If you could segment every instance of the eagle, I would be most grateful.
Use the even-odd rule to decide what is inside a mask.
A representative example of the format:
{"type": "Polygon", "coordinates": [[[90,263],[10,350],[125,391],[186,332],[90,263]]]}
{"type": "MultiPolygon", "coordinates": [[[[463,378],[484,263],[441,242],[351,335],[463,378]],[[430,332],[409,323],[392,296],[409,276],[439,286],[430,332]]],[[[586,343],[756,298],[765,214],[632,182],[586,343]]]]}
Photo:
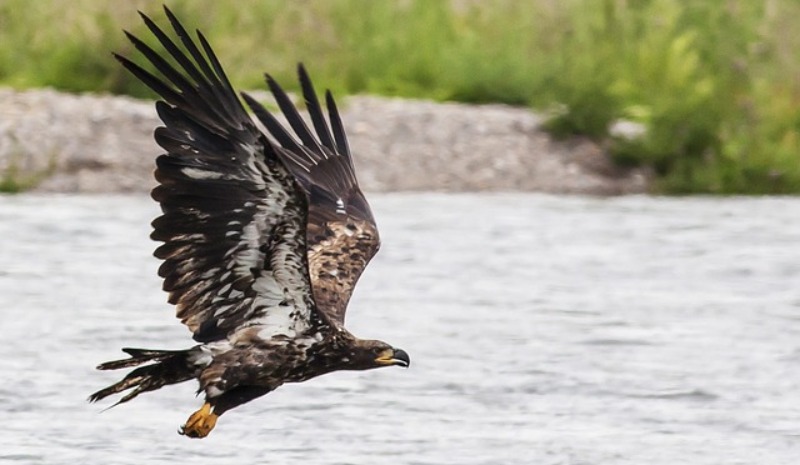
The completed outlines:
{"type": "Polygon", "coordinates": [[[122,380],[89,396],[91,403],[128,390],[113,407],[148,391],[194,379],[199,382],[198,394],[204,394],[204,405],[190,416],[178,432],[192,438],[206,437],[224,412],[269,393],[285,383],[301,382],[336,370],[364,370],[389,366],[409,367],[409,354],[382,341],[357,338],[344,327],[345,312],[356,282],[381,245],[373,214],[357,182],[351,152],[337,107],[330,91],[325,92],[327,119],[305,67],[298,65],[299,82],[313,129],[309,128],[288,95],[269,74],[265,81],[292,131],[286,129],[272,113],[245,92],[240,95],[266,130],[260,130],[243,106],[206,38],[199,30],[194,39],[166,6],[166,15],[173,30],[172,38],[147,16],[139,12],[145,24],[167,53],[162,55],[126,30],[126,36],[157,72],[152,72],[117,53],[113,55],[123,66],[162,98],[155,105],[163,125],[154,131],[155,142],[167,152],[157,157],[152,199],[160,203],[162,214],[153,221],[151,238],[162,243],[153,254],[163,261],[158,271],[178,318],[190,329],[196,345],[186,350],[121,349],[130,357],[99,364],[100,371],[134,367],[122,380]]]}

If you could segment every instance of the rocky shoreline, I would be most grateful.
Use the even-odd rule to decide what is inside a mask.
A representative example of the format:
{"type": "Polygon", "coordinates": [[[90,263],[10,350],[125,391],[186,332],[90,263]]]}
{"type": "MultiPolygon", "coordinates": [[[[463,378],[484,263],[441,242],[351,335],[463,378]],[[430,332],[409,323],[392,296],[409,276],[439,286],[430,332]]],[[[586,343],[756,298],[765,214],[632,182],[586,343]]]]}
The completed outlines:
{"type": "MultiPolygon", "coordinates": [[[[562,141],[555,140],[541,128],[543,118],[529,110],[501,105],[471,105],[361,96],[354,96],[343,100],[342,115],[354,155],[360,181],[365,191],[532,191],[565,194],[614,195],[648,192],[649,177],[644,171],[617,169],[598,143],[578,138],[562,141]]],[[[33,191],[75,193],[147,192],[156,184],[152,176],[155,156],[163,151],[153,141],[152,130],[160,124],[152,102],[116,96],[66,94],[47,89],[24,91],[0,89],[0,174],[34,184],[33,191]]],[[[267,100],[265,92],[256,96],[267,100]]]]}

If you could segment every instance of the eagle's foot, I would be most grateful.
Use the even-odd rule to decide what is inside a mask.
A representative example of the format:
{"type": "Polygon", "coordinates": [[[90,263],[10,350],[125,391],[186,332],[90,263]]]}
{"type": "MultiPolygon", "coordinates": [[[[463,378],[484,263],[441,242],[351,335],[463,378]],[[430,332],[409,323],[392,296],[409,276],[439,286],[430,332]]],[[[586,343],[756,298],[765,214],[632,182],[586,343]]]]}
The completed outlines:
{"type": "Polygon", "coordinates": [[[201,408],[192,414],[181,428],[179,434],[187,436],[191,438],[202,438],[207,436],[214,427],[219,416],[213,412],[213,408],[210,403],[206,402],[201,408]]]}

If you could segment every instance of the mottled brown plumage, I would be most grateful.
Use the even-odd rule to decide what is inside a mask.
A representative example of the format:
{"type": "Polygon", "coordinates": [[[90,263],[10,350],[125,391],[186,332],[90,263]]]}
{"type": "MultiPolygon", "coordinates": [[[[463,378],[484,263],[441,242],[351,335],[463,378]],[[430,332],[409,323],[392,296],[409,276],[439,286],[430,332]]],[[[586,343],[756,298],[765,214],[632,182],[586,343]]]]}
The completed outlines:
{"type": "Polygon", "coordinates": [[[91,395],[92,402],[132,388],[118,403],[170,384],[197,378],[206,403],[188,419],[181,432],[191,437],[205,437],[214,427],[220,414],[290,382],[300,382],[335,370],[362,370],[391,365],[409,366],[408,354],[381,341],[357,339],[343,327],[345,312],[357,280],[379,247],[379,236],[370,208],[358,185],[344,129],[331,94],[326,93],[327,120],[304,68],[299,66],[300,82],[315,132],[311,132],[282,88],[269,75],[266,81],[293,132],[287,131],[261,104],[243,93],[243,98],[269,132],[264,134],[252,123],[205,38],[198,32],[199,47],[169,10],[164,9],[181,46],[143,14],[142,19],[170,56],[168,61],[136,37],[126,33],[135,46],[159,72],[160,78],[118,54],[116,59],[163,98],[155,106],[165,126],[155,130],[156,141],[167,153],[156,158],[158,186],[151,195],[161,204],[163,214],[153,222],[152,239],[163,242],[154,254],[164,262],[158,270],[178,317],[191,330],[198,345],[183,351],[123,349],[131,358],[100,364],[99,369],[117,369],[142,365],[120,381],[91,395]]]}
{"type": "Polygon", "coordinates": [[[329,318],[339,324],[344,324],[345,313],[352,291],[358,279],[372,257],[377,251],[379,246],[377,230],[374,223],[355,217],[349,217],[345,220],[331,220],[308,228],[309,246],[309,271],[312,277],[312,284],[315,300],[325,311],[329,318]],[[348,266],[338,266],[345,261],[348,266]],[[332,254],[331,250],[338,251],[332,254]]]}

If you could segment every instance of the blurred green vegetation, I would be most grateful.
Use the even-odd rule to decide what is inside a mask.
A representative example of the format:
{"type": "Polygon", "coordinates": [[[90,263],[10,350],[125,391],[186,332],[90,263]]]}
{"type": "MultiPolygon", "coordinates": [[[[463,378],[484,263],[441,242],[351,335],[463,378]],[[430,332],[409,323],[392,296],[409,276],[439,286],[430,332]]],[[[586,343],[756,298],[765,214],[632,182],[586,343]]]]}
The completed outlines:
{"type": "MultiPolygon", "coordinates": [[[[262,71],[268,71],[291,89],[296,62],[305,61],[319,87],[330,87],[339,94],[359,92],[471,102],[501,102],[547,110],[553,115],[547,126],[556,135],[580,134],[604,141],[620,164],[650,166],[658,176],[657,191],[668,193],[800,193],[800,2],[793,0],[518,0],[295,0],[239,0],[231,3],[212,0],[175,0],[166,2],[188,27],[203,30],[239,88],[262,88],[262,71]],[[609,136],[609,126],[621,118],[644,124],[645,136],[632,140],[609,136]]],[[[135,11],[142,10],[166,27],[160,0],[109,1],[97,0],[0,0],[0,83],[20,88],[46,86],[72,91],[105,91],[152,98],[152,94],[116,64],[108,51],[137,56],[119,29],[128,30],[154,44],[135,11]]]]}

